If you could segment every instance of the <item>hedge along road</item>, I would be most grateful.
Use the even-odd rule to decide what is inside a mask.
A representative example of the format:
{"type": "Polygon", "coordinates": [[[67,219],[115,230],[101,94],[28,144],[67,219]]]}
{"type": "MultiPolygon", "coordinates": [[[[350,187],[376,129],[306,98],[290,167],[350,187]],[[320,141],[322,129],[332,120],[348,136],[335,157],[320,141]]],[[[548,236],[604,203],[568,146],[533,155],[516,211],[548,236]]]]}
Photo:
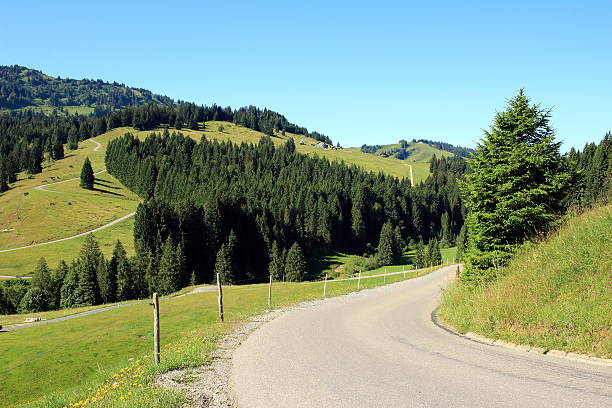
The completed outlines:
{"type": "Polygon", "coordinates": [[[426,276],[363,292],[356,295],[329,299],[283,315],[254,332],[236,351],[233,358],[232,384],[238,406],[243,408],[258,407],[487,407],[595,407],[612,406],[612,368],[476,342],[451,333],[432,322],[432,311],[438,306],[441,290],[454,276],[455,266],[442,268],[426,276]]]}
{"type": "MultiPolygon", "coordinates": [[[[0,253],[26,249],[29,248],[56,243],[81,237],[91,233],[94,233],[104,229],[110,227],[135,215],[137,213],[133,212],[94,229],[71,236],[55,240],[14,248],[0,250],[0,253]]],[[[77,178],[73,178],[56,182],[45,184],[34,187],[34,189],[41,191],[53,193],[58,193],[60,192],[46,189],[51,186],[62,183],[78,180],[78,176],[77,178]]],[[[92,139],[87,139],[97,145],[92,151],[98,151],[103,145],[92,139]]],[[[9,278],[19,278],[19,276],[0,276],[0,278],[8,279],[9,278]]],[[[96,175],[106,172],[108,170],[104,169],[93,174],[96,175]]]]}

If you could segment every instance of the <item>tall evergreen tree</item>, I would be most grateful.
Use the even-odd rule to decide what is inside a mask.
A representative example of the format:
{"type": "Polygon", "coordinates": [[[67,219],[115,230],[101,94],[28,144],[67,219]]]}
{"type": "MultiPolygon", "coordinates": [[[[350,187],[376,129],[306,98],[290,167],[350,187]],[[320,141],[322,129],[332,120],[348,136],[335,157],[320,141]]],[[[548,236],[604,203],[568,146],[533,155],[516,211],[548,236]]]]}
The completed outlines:
{"type": "Polygon", "coordinates": [[[67,146],[69,150],[76,150],[78,147],[78,132],[75,126],[71,127],[69,131],[68,130],[67,146]]]}
{"type": "Polygon", "coordinates": [[[93,189],[95,177],[94,178],[94,173],[92,168],[91,163],[87,156],[82,167],[80,179],[80,186],[86,189],[93,189]]]}
{"type": "Polygon", "coordinates": [[[383,226],[381,230],[379,242],[377,249],[376,256],[377,260],[380,265],[393,265],[395,256],[394,249],[395,245],[394,241],[395,235],[393,228],[390,222],[386,222],[383,226]]]}
{"type": "Polygon", "coordinates": [[[276,241],[273,241],[272,246],[269,258],[270,258],[269,269],[268,267],[269,273],[275,281],[283,281],[284,277],[285,261],[283,257],[282,251],[279,250],[276,241]]]}
{"type": "Polygon", "coordinates": [[[415,250],[414,263],[416,268],[424,268],[428,266],[428,264],[427,255],[424,247],[422,243],[419,241],[416,246],[415,250]]]}
{"type": "Polygon", "coordinates": [[[549,124],[551,112],[531,104],[521,89],[518,94],[508,101],[508,109],[496,114],[491,130],[486,132],[483,140],[477,146],[476,154],[469,163],[473,172],[467,176],[467,181],[461,186],[466,199],[466,205],[470,211],[467,221],[469,230],[468,249],[465,255],[466,268],[462,275],[463,281],[479,281],[495,277],[497,268],[505,263],[517,245],[543,228],[560,215],[562,194],[569,176],[565,170],[559,152],[559,143],[554,141],[554,133],[549,124]]]}
{"type": "Polygon", "coordinates": [[[220,248],[217,254],[215,264],[215,275],[219,274],[222,284],[235,284],[235,272],[232,266],[231,252],[228,243],[223,243],[220,248]]]}
{"type": "Polygon", "coordinates": [[[79,268],[78,268],[75,260],[68,269],[68,271],[64,279],[61,289],[60,293],[61,297],[60,302],[60,308],[68,308],[75,307],[80,305],[80,301],[78,297],[79,279],[79,268]]]}
{"type": "Polygon", "coordinates": [[[98,273],[100,266],[101,258],[103,261],[103,256],[100,250],[97,242],[92,234],[88,234],[81,249],[79,258],[76,264],[76,267],[79,273],[79,284],[77,290],[77,298],[80,305],[95,305],[100,303],[100,290],[98,280],[98,273]]]}
{"type": "Polygon", "coordinates": [[[135,286],[130,263],[129,263],[125,249],[119,240],[116,243],[109,265],[112,269],[116,277],[116,299],[121,301],[135,298],[137,293],[134,287],[135,286]]]}
{"type": "Polygon", "coordinates": [[[296,241],[290,248],[287,254],[285,264],[285,279],[290,282],[299,282],[303,280],[305,276],[306,272],[306,263],[301,247],[296,241]]]}
{"type": "Polygon", "coordinates": [[[181,278],[184,266],[181,262],[180,246],[175,246],[169,236],[162,247],[162,253],[159,264],[158,283],[158,291],[164,295],[172,293],[181,288],[181,278]]]}

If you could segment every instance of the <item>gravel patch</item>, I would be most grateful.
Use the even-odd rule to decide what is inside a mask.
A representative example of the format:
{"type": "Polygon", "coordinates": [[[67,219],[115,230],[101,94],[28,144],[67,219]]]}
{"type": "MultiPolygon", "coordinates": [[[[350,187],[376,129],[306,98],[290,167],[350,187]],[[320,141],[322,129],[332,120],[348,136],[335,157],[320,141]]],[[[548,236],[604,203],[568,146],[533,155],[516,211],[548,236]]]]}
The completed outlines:
{"type": "Polygon", "coordinates": [[[294,308],[282,308],[284,309],[271,310],[250,319],[231,333],[223,337],[218,345],[218,349],[212,352],[210,363],[196,368],[188,368],[171,371],[163,374],[154,380],[153,385],[168,388],[186,393],[190,401],[184,408],[223,407],[238,407],[233,399],[229,384],[232,367],[232,358],[234,350],[257,328],[294,308]]]}

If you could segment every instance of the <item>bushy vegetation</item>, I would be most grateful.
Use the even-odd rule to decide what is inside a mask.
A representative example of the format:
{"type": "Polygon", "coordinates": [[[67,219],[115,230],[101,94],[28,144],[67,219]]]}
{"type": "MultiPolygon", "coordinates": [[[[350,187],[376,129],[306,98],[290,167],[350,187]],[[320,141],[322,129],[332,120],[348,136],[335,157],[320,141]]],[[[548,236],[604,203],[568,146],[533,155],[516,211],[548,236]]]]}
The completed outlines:
{"type": "Polygon", "coordinates": [[[612,266],[612,206],[604,206],[573,218],[548,239],[534,244],[524,244],[507,266],[499,268],[497,280],[485,285],[456,285],[445,292],[440,312],[442,318],[462,332],[473,331],[494,338],[551,349],[557,349],[588,354],[612,359],[612,334],[610,330],[610,307],[612,300],[610,285],[612,266]]]}

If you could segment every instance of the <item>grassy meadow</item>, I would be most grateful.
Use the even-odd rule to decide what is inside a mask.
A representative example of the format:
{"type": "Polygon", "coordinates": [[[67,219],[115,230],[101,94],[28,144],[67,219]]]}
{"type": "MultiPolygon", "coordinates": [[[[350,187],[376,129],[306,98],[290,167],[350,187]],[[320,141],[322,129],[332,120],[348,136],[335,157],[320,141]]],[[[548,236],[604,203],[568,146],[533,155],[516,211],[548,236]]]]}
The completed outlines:
{"type": "MultiPolygon", "coordinates": [[[[215,292],[200,293],[160,302],[162,348],[161,365],[157,368],[151,361],[152,335],[152,309],[147,303],[65,321],[0,334],[0,400],[6,406],[61,407],[87,400],[83,405],[99,407],[176,407],[184,399],[180,394],[150,387],[151,379],[158,373],[181,367],[197,366],[206,362],[221,336],[231,331],[236,325],[267,309],[267,284],[243,286],[228,286],[224,288],[224,305],[226,321],[223,325],[217,321],[217,296],[215,292]]],[[[273,287],[273,307],[281,307],[322,297],[323,281],[298,283],[275,283],[273,287]]],[[[328,282],[326,294],[330,297],[357,291],[357,281],[328,282]]],[[[404,280],[403,274],[384,278],[361,279],[361,290],[404,280]]],[[[408,273],[407,279],[416,277],[416,272],[408,273]]]]}
{"type": "Polygon", "coordinates": [[[475,332],[493,338],[550,349],[555,349],[607,358],[612,358],[612,238],[612,206],[605,206],[570,219],[559,231],[543,242],[525,245],[502,272],[501,278],[485,287],[475,287],[459,284],[448,289],[445,293],[440,311],[441,318],[462,332],[475,332]]]}

